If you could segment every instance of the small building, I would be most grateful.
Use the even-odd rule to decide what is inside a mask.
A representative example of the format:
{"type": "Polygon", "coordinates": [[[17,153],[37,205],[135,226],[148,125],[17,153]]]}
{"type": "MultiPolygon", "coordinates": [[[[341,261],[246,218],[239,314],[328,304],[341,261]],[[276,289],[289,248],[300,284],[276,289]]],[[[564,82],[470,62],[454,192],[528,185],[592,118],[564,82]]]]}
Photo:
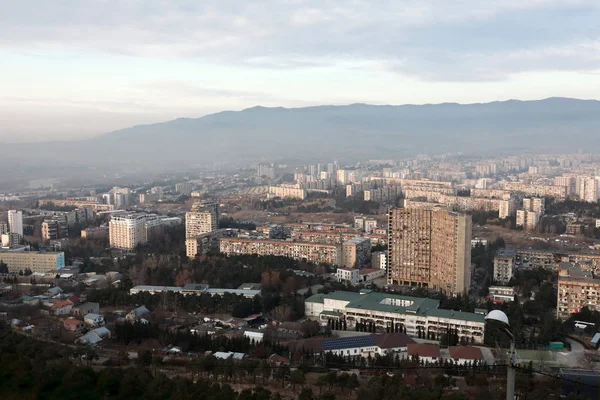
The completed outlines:
{"type": "Polygon", "coordinates": [[[51,297],[61,294],[63,291],[60,287],[56,286],[58,287],[53,287],[48,289],[44,294],[51,297]]]}
{"type": "Polygon", "coordinates": [[[99,313],[100,310],[99,303],[90,302],[86,302],[72,307],[72,311],[73,315],[82,316],[92,313],[99,313]]]}
{"type": "Polygon", "coordinates": [[[99,314],[93,313],[89,313],[84,316],[84,322],[88,325],[94,327],[99,327],[104,325],[105,323],[103,316],[99,314]]]}
{"type": "Polygon", "coordinates": [[[273,365],[278,366],[285,365],[289,365],[290,360],[289,359],[274,353],[268,358],[268,362],[273,365]]]}
{"type": "Polygon", "coordinates": [[[132,322],[138,321],[145,315],[150,313],[150,311],[144,306],[140,306],[130,311],[126,316],[126,320],[132,322]]]}
{"type": "Polygon", "coordinates": [[[54,303],[51,305],[52,313],[55,315],[65,315],[70,314],[72,306],[71,302],[67,300],[63,300],[54,303]]]}
{"type": "Polygon", "coordinates": [[[79,338],[78,338],[76,342],[89,345],[95,345],[103,340],[111,337],[111,333],[108,329],[104,327],[100,327],[92,330],[87,333],[79,338]]]}
{"type": "Polygon", "coordinates": [[[481,362],[484,360],[483,355],[481,349],[477,347],[467,346],[449,346],[449,352],[451,357],[457,365],[463,365],[476,362],[481,362]]]}
{"type": "Polygon", "coordinates": [[[407,335],[402,333],[388,333],[384,334],[373,335],[376,344],[378,348],[378,354],[383,356],[394,353],[407,353],[408,349],[408,345],[416,343],[414,340],[407,335]]]}
{"type": "Polygon", "coordinates": [[[323,346],[324,352],[340,356],[357,356],[368,357],[369,355],[373,355],[378,352],[378,348],[373,336],[356,336],[354,337],[336,338],[323,340],[323,346]]]}
{"type": "Polygon", "coordinates": [[[86,325],[84,321],[72,318],[68,318],[63,321],[63,325],[64,329],[70,332],[72,332],[79,333],[83,331],[86,325]]]}
{"type": "Polygon", "coordinates": [[[377,268],[364,268],[366,269],[361,269],[359,272],[359,282],[362,283],[368,283],[378,279],[383,278],[386,276],[386,270],[381,269],[377,268]]]}
{"type": "Polygon", "coordinates": [[[514,301],[515,292],[513,287],[505,286],[489,286],[489,296],[493,302],[500,303],[505,302],[509,302],[514,301]]]}
{"type": "Polygon", "coordinates": [[[262,342],[264,337],[264,333],[260,331],[252,330],[246,330],[244,333],[244,337],[248,338],[256,344],[260,343],[262,342]]]}
{"type": "Polygon", "coordinates": [[[583,224],[575,223],[570,223],[566,225],[566,234],[575,236],[582,235],[584,231],[584,226],[583,224]]]}
{"type": "Polygon", "coordinates": [[[416,344],[408,344],[407,352],[409,357],[417,357],[427,363],[434,363],[440,360],[441,356],[439,348],[437,345],[425,343],[421,344],[414,343],[416,344]]]}
{"type": "Polygon", "coordinates": [[[358,269],[354,268],[344,268],[338,267],[336,271],[336,277],[338,282],[346,282],[352,285],[356,285],[359,283],[359,279],[360,273],[358,269]]]}

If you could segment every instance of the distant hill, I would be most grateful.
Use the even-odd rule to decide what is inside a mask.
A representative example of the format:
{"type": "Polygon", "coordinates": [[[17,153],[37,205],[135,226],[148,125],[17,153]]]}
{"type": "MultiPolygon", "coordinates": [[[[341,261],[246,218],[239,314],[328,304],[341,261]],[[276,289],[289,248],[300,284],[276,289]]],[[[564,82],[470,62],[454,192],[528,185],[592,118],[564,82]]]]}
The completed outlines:
{"type": "Polygon", "coordinates": [[[157,124],[136,126],[80,141],[6,145],[2,155],[17,161],[24,154],[41,162],[50,161],[67,154],[72,164],[103,165],[143,165],[149,168],[162,166],[230,160],[286,159],[320,160],[341,159],[395,158],[420,153],[459,152],[484,155],[530,151],[575,151],[579,149],[590,151],[600,150],[600,101],[563,98],[550,98],[537,101],[509,101],[478,104],[454,104],[383,106],[356,104],[344,106],[319,106],[293,109],[256,107],[237,112],[222,112],[195,119],[183,118],[157,124]]]}

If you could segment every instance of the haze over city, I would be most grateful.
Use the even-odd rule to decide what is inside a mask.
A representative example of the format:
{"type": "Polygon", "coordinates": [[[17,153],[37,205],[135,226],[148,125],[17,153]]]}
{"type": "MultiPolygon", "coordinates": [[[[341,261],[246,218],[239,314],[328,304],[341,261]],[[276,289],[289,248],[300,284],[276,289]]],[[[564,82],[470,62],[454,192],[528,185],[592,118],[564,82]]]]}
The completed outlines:
{"type": "Polygon", "coordinates": [[[224,110],[239,110],[257,105],[295,107],[312,105],[364,103],[379,104],[416,104],[450,102],[468,103],[515,99],[528,100],[559,96],[586,99],[596,98],[600,90],[599,28],[600,11],[598,1],[463,1],[459,3],[430,1],[368,2],[269,1],[258,4],[238,1],[200,2],[126,1],[59,1],[50,3],[31,1],[3,1],[0,22],[3,85],[0,95],[1,141],[18,142],[79,139],[135,125],[160,122],[180,117],[196,117],[224,110]]]}

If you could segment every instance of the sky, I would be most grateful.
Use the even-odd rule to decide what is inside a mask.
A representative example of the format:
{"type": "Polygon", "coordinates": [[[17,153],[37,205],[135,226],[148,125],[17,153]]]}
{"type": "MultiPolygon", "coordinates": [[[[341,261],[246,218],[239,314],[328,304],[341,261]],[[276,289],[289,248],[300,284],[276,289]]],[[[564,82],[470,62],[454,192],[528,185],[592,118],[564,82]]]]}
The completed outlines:
{"type": "Polygon", "coordinates": [[[52,0],[0,0],[0,141],[19,142],[81,139],[129,126],[164,121],[180,117],[197,117],[224,110],[239,110],[257,105],[292,107],[327,104],[419,104],[449,102],[470,103],[514,99],[529,100],[558,96],[589,99],[600,98],[600,1],[596,0],[279,0],[52,0]]]}

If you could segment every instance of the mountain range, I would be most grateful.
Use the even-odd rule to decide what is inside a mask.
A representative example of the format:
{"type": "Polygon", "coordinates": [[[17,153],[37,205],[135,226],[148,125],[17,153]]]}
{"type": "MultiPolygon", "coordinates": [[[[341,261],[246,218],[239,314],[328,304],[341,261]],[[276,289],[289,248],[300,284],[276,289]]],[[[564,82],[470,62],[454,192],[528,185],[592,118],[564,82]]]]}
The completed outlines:
{"type": "Polygon", "coordinates": [[[460,152],[470,155],[487,155],[529,152],[575,151],[597,151],[600,147],[600,101],[563,98],[549,98],[544,100],[526,101],[513,100],[478,104],[386,105],[353,104],[342,106],[319,106],[300,108],[268,108],[259,106],[239,111],[227,111],[196,118],[181,118],[163,123],[136,126],[77,141],[18,144],[4,144],[4,161],[21,163],[31,159],[46,165],[59,159],[68,160],[70,165],[107,166],[127,166],[134,165],[158,168],[165,166],[203,164],[217,161],[298,160],[314,161],[321,160],[395,159],[414,154],[460,152]]]}

